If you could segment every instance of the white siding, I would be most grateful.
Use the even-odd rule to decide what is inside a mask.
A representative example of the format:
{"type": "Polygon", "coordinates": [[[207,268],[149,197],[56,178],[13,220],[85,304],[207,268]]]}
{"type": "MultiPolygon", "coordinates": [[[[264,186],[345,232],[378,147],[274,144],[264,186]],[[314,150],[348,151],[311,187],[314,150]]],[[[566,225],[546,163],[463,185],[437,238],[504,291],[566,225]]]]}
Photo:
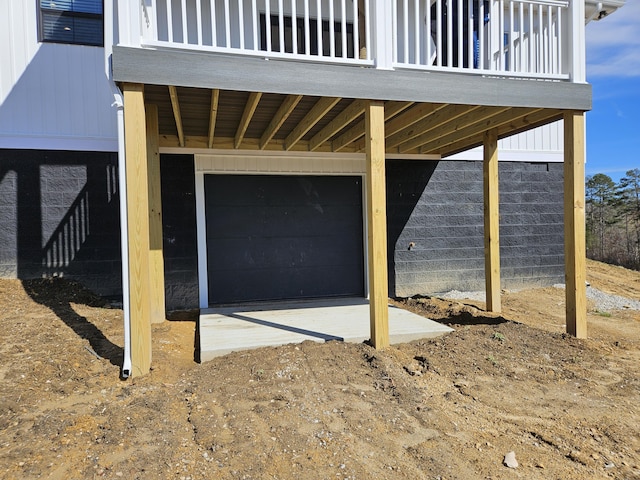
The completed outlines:
{"type": "Polygon", "coordinates": [[[104,48],[42,43],[38,43],[38,27],[36,1],[14,0],[2,0],[2,13],[0,17],[0,148],[117,151],[117,136],[115,110],[112,106],[113,98],[105,71],[104,48]]]}
{"type": "MultiPolygon", "coordinates": [[[[563,162],[563,121],[558,121],[553,123],[519,134],[500,140],[498,146],[498,156],[500,161],[554,162],[563,162]]],[[[482,146],[477,148],[448,157],[448,159],[467,160],[481,160],[483,156],[482,146]]]]}

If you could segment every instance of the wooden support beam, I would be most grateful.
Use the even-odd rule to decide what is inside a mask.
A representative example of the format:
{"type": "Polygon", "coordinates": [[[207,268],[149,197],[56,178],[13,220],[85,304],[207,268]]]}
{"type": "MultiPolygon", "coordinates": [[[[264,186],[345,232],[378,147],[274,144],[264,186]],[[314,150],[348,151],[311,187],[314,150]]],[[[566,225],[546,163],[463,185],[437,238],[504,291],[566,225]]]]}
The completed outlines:
{"type": "Polygon", "coordinates": [[[484,187],[484,242],[485,264],[486,310],[490,312],[501,312],[500,254],[499,245],[499,199],[498,152],[498,138],[496,129],[485,131],[484,141],[483,181],[484,187]]]}
{"type": "Polygon", "coordinates": [[[310,151],[314,151],[333,136],[352,122],[364,113],[365,105],[365,100],[355,100],[348,106],[321,130],[311,138],[309,143],[310,151]]]}
{"type": "Polygon", "coordinates": [[[260,150],[263,150],[271,140],[286,120],[294,110],[303,97],[302,95],[289,95],[284,100],[276,113],[272,118],[268,126],[263,133],[260,139],[259,146],[260,150]]]}
{"type": "Polygon", "coordinates": [[[162,227],[161,185],[160,168],[158,110],[157,105],[146,105],[146,122],[147,156],[149,207],[149,240],[150,248],[149,257],[150,279],[150,323],[161,323],[166,320],[165,305],[163,244],[162,227]]]}
{"type": "Polygon", "coordinates": [[[386,215],[385,158],[385,146],[384,103],[379,101],[369,101],[365,111],[366,167],[367,225],[368,244],[369,292],[371,341],[374,348],[384,348],[389,346],[388,303],[387,240],[386,215]]]}
{"type": "Polygon", "coordinates": [[[210,114],[209,122],[208,141],[208,148],[212,148],[214,139],[218,108],[219,98],[220,93],[219,89],[213,89],[211,93],[210,114]]]}
{"type": "Polygon", "coordinates": [[[234,143],[234,148],[238,149],[244,138],[247,129],[254,114],[260,100],[262,96],[262,92],[251,92],[248,100],[246,104],[238,127],[236,133],[234,143]]]}
{"type": "Polygon", "coordinates": [[[566,329],[568,333],[579,338],[587,338],[586,269],[585,208],[585,135],[584,112],[566,112],[564,116],[564,214],[566,301],[566,329]]]}
{"type": "MultiPolygon", "coordinates": [[[[331,150],[335,152],[340,151],[355,141],[364,136],[365,126],[365,121],[363,120],[356,124],[347,131],[332,141],[332,145],[331,150]]],[[[387,121],[413,105],[413,102],[389,101],[385,103],[385,121],[387,121]]],[[[365,147],[362,146],[357,149],[360,150],[365,147]]]]}
{"type": "Polygon", "coordinates": [[[149,284],[149,208],[146,129],[145,122],[144,90],[141,84],[125,84],[122,85],[124,99],[125,144],[127,197],[127,211],[129,263],[130,331],[132,368],[130,374],[134,377],[144,375],[149,372],[152,359],[149,284]]]}
{"type": "Polygon", "coordinates": [[[329,112],[341,99],[333,97],[321,97],[318,101],[310,110],[307,114],[286,138],[284,142],[284,147],[286,151],[291,150],[299,140],[329,112]]]}
{"type": "Polygon", "coordinates": [[[175,121],[179,142],[179,146],[184,147],[185,143],[184,138],[184,134],[180,109],[178,97],[177,90],[175,86],[169,86],[169,92],[175,121]]]}

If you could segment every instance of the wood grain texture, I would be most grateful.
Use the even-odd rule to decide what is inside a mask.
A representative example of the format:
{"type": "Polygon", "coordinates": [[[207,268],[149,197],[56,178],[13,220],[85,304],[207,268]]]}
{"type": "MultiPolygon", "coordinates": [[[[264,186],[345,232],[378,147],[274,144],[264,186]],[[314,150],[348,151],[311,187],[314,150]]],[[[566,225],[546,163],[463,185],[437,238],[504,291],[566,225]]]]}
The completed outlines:
{"type": "Polygon", "coordinates": [[[149,208],[145,114],[143,85],[138,84],[124,84],[122,87],[124,98],[125,143],[126,165],[127,199],[129,270],[130,320],[132,378],[149,373],[152,358],[149,285],[149,208]]]}
{"type": "Polygon", "coordinates": [[[484,242],[485,266],[486,310],[492,312],[501,312],[500,256],[499,227],[498,144],[497,129],[485,131],[484,140],[483,181],[484,201],[484,242]]]}
{"type": "Polygon", "coordinates": [[[149,203],[149,242],[150,246],[149,255],[150,283],[150,323],[162,323],[166,318],[165,312],[164,267],[162,225],[161,180],[159,148],[158,115],[157,105],[146,105],[147,159],[149,203]]]}
{"type": "Polygon", "coordinates": [[[568,333],[579,338],[587,338],[586,271],[585,204],[585,135],[584,112],[566,112],[564,116],[564,211],[565,233],[565,265],[566,287],[566,328],[568,333]]]}
{"type": "Polygon", "coordinates": [[[384,124],[384,103],[377,101],[369,101],[365,110],[366,168],[367,166],[366,182],[368,253],[371,342],[375,348],[384,348],[389,346],[388,303],[387,240],[386,215],[386,208],[384,124]]]}

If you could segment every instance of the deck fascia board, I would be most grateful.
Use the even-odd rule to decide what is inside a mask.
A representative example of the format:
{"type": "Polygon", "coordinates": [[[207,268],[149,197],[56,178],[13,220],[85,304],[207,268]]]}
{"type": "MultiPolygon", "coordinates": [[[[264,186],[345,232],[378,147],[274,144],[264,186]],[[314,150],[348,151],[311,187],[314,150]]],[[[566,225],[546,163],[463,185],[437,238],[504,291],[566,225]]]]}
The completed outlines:
{"type": "Polygon", "coordinates": [[[116,46],[112,56],[113,76],[115,81],[147,84],[284,94],[347,98],[494,106],[564,109],[587,111],[592,108],[592,85],[583,83],[488,77],[457,73],[378,69],[304,62],[272,60],[240,56],[195,52],[161,50],[116,46]]]}

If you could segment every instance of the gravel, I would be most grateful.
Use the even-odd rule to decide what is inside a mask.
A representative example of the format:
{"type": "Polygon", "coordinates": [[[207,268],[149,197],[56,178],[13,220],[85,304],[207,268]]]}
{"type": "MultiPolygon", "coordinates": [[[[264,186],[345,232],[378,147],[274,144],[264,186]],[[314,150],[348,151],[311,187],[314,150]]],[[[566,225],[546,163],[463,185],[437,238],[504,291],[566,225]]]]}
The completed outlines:
{"type": "MultiPolygon", "coordinates": [[[[595,302],[597,310],[601,312],[609,312],[613,310],[640,310],[640,301],[631,299],[624,297],[603,292],[591,286],[587,286],[587,298],[595,302]]],[[[467,292],[455,290],[450,291],[436,296],[447,299],[458,300],[464,299],[478,301],[485,301],[485,292],[481,291],[467,291],[467,292]]],[[[565,288],[565,284],[554,284],[554,288],[565,288]]]]}

